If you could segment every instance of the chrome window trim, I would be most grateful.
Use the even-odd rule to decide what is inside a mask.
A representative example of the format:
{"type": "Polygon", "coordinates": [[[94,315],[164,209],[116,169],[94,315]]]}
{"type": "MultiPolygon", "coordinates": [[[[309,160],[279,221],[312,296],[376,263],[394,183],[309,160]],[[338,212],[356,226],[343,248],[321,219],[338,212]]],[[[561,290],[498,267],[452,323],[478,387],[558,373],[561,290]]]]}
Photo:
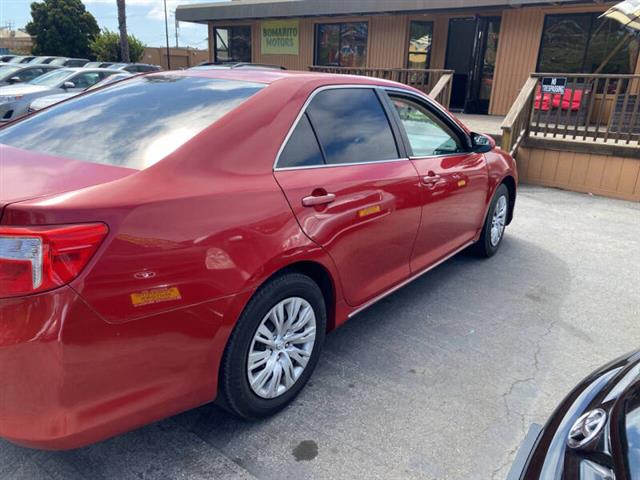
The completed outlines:
{"type": "Polygon", "coordinates": [[[274,171],[280,171],[303,170],[325,168],[347,167],[352,166],[367,165],[376,164],[395,163],[399,162],[408,161],[410,158],[399,158],[395,159],[374,161],[360,162],[346,163],[330,164],[316,165],[293,167],[283,167],[275,168],[274,171]]]}
{"type": "MultiPolygon", "coordinates": [[[[312,102],[316,95],[324,91],[340,89],[369,89],[374,91],[383,87],[379,85],[351,84],[337,84],[335,85],[326,85],[318,88],[312,92],[303,105],[294,122],[287,134],[279,149],[272,167],[272,171],[284,171],[333,167],[352,166],[359,165],[376,164],[392,162],[408,161],[408,158],[400,158],[384,160],[335,164],[329,164],[294,167],[279,167],[277,166],[281,156],[286,146],[311,102],[312,102]]],[[[389,126],[393,133],[393,130],[390,122],[389,126]]],[[[405,92],[402,88],[397,90],[405,92]]],[[[380,106],[384,109],[383,105],[380,106]]]]}
{"type": "Polygon", "coordinates": [[[413,161],[418,161],[426,159],[440,158],[444,158],[458,156],[464,156],[474,152],[457,152],[459,153],[454,153],[438,155],[420,156],[410,156],[409,159],[413,161]]]}

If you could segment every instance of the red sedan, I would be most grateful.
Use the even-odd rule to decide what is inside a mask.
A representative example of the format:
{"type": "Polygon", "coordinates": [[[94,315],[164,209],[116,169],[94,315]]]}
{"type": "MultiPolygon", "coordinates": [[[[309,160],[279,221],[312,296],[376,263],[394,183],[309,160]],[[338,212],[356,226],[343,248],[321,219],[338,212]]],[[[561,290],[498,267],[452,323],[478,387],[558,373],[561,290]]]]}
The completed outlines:
{"type": "Polygon", "coordinates": [[[128,80],[59,104],[0,128],[0,436],[17,443],[38,448],[63,449],[85,445],[217,399],[227,410],[247,419],[273,414],[293,400],[307,382],[319,358],[325,335],[355,314],[469,246],[484,257],[495,254],[514,211],[517,177],[514,161],[486,136],[471,134],[444,109],[411,87],[372,78],[243,69],[160,73],[128,80]]]}

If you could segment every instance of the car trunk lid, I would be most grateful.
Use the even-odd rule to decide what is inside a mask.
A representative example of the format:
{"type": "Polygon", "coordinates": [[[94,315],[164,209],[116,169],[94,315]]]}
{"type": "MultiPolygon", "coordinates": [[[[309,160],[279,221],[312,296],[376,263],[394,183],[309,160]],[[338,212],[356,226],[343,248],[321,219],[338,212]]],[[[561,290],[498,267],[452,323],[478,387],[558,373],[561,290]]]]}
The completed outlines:
{"type": "Polygon", "coordinates": [[[50,156],[45,154],[18,149],[4,145],[0,145],[0,220],[6,206],[13,203],[50,195],[68,192],[91,186],[109,182],[122,178],[137,172],[137,170],[121,167],[93,163],[50,156]]]}

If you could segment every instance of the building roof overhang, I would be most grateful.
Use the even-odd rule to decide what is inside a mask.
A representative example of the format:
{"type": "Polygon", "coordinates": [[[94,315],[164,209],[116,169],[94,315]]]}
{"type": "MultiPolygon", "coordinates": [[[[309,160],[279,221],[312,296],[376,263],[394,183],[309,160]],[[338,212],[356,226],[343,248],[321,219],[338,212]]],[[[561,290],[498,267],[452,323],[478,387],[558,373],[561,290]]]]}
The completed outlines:
{"type": "Polygon", "coordinates": [[[467,9],[517,7],[537,5],[585,3],[583,0],[438,0],[317,0],[234,0],[223,2],[178,5],[176,13],[177,20],[187,22],[206,23],[210,21],[303,17],[370,14],[396,14],[416,12],[467,9]]]}

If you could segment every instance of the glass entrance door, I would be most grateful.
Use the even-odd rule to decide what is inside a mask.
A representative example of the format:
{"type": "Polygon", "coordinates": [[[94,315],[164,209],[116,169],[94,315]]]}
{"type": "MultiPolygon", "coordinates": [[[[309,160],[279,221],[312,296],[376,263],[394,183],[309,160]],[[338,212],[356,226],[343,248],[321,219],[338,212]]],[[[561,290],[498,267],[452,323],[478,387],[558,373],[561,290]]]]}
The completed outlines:
{"type": "Polygon", "coordinates": [[[472,113],[486,114],[488,111],[495,69],[500,25],[500,17],[468,17],[450,19],[445,68],[455,70],[452,90],[451,109],[472,113]]]}

